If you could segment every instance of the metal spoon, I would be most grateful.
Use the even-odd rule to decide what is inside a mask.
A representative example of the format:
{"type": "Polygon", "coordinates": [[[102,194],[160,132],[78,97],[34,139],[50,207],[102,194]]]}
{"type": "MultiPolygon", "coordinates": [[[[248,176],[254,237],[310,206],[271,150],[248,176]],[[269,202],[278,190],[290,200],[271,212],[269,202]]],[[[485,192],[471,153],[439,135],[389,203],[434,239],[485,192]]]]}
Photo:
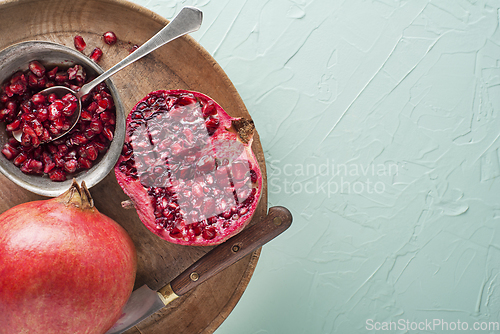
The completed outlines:
{"type": "MultiPolygon", "coordinates": [[[[78,100],[78,107],[72,118],[72,125],[67,131],[56,137],[50,139],[51,142],[67,134],[76,125],[81,113],[81,98],[92,90],[96,86],[112,75],[139,59],[167,43],[179,37],[199,29],[202,21],[202,12],[198,9],[194,7],[186,6],[178,13],[174,19],[155,35],[136,50],[111,68],[90,82],[82,86],[78,92],[76,92],[64,86],[53,86],[42,91],[39,93],[46,95],[54,93],[58,96],[63,96],[70,93],[76,96],[78,100]]],[[[13,131],[13,137],[20,142],[22,135],[22,129],[13,131]]]]}

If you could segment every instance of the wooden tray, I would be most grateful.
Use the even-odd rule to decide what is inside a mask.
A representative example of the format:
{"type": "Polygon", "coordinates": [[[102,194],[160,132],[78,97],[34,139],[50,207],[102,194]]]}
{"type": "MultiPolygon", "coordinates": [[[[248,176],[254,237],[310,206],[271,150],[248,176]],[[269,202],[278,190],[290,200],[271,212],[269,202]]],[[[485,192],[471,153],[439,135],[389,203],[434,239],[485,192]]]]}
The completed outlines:
{"type": "MultiPolygon", "coordinates": [[[[84,52],[87,56],[96,47],[102,47],[104,55],[99,63],[105,70],[125,57],[133,44],[141,44],[167,24],[167,20],[137,5],[119,0],[34,0],[0,1],[0,49],[24,40],[47,40],[73,47],[73,39],[76,34],[83,36],[88,45],[84,52]],[[102,40],[101,35],[108,30],[115,31],[120,41],[116,44],[108,47],[102,40]]],[[[113,76],[112,80],[120,93],[125,109],[129,111],[137,101],[151,91],[159,89],[186,89],[200,91],[212,97],[232,116],[251,118],[236,90],[224,72],[211,56],[190,37],[186,36],[170,43],[113,76]]],[[[125,333],[150,333],[213,333],[230,313],[243,293],[252,275],[260,254],[260,250],[248,256],[191,292],[175,301],[159,312],[125,333]]],[[[121,209],[120,202],[127,199],[111,173],[100,183],[90,190],[98,209],[124,226],[133,239],[137,248],[139,260],[136,288],[144,284],[153,289],[158,289],[207,252],[210,248],[180,246],[168,243],[148,231],[139,220],[134,210],[121,209]]],[[[44,198],[19,188],[0,174],[0,213],[20,203],[44,198]]],[[[263,179],[262,197],[252,223],[263,218],[267,211],[267,180],[263,179]]],[[[265,177],[264,156],[257,133],[253,147],[265,177]]]]}

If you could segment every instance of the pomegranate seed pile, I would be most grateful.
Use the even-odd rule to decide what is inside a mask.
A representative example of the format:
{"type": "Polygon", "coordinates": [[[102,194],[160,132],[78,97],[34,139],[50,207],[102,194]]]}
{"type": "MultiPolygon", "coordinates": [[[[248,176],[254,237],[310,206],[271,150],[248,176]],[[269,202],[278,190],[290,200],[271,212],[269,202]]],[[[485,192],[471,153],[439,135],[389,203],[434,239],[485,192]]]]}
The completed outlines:
{"type": "Polygon", "coordinates": [[[233,120],[214,101],[199,93],[194,94],[186,91],[158,91],[150,94],[135,107],[128,116],[126,137],[124,147],[116,168],[117,180],[133,201],[141,219],[150,229],[168,241],[189,245],[208,245],[222,242],[247,224],[253,214],[260,195],[261,176],[258,164],[248,144],[241,142],[231,126],[233,120]],[[149,202],[148,208],[136,204],[149,202]]]}
{"type": "Polygon", "coordinates": [[[38,61],[34,61],[29,64],[29,71],[16,73],[0,87],[0,121],[5,122],[7,131],[10,137],[0,152],[26,174],[47,175],[52,181],[64,181],[73,173],[89,169],[108,148],[114,134],[116,114],[113,99],[106,85],[101,83],[82,99],[82,109],[81,118],[69,134],[49,143],[47,141],[70,129],[70,119],[77,108],[76,96],[70,94],[60,97],[51,94],[47,96],[38,93],[43,89],[56,85],[64,85],[76,91],[88,80],[85,70],[81,65],[75,65],[65,70],[58,67],[46,68],[38,61]],[[21,144],[12,137],[12,131],[22,130],[21,144]]]}

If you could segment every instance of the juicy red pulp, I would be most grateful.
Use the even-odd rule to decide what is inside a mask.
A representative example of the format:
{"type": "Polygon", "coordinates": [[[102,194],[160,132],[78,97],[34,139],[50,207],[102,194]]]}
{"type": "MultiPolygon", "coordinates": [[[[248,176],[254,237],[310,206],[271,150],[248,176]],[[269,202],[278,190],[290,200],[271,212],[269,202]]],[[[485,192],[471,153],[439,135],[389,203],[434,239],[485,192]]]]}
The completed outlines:
{"type": "Polygon", "coordinates": [[[245,226],[251,218],[260,195],[261,181],[260,170],[253,154],[248,154],[245,144],[235,139],[237,135],[221,125],[231,120],[214,101],[201,94],[194,95],[190,92],[178,91],[171,92],[159,91],[152,93],[135,107],[128,116],[127,131],[122,156],[117,165],[117,173],[122,173],[129,181],[120,181],[122,177],[116,176],[125,191],[134,194],[126,184],[131,180],[138,182],[143,189],[141,197],[148,197],[154,222],[146,222],[147,226],[169,241],[184,244],[205,244],[218,243],[245,226]]]}
{"type": "Polygon", "coordinates": [[[47,175],[54,181],[65,181],[69,175],[79,171],[90,169],[101,153],[107,151],[114,134],[116,115],[113,99],[106,85],[103,82],[82,98],[82,109],[81,118],[68,135],[47,144],[47,141],[70,129],[70,119],[77,108],[77,101],[75,95],[69,94],[62,97],[51,94],[46,96],[38,93],[43,89],[57,85],[64,85],[76,91],[88,80],[85,70],[81,65],[75,65],[65,70],[55,67],[47,69],[38,61],[34,61],[29,64],[29,71],[16,73],[1,86],[0,93],[0,121],[6,122],[6,129],[10,137],[2,149],[2,153],[26,174],[47,175]],[[12,137],[11,131],[22,130],[21,144],[12,137]]]}

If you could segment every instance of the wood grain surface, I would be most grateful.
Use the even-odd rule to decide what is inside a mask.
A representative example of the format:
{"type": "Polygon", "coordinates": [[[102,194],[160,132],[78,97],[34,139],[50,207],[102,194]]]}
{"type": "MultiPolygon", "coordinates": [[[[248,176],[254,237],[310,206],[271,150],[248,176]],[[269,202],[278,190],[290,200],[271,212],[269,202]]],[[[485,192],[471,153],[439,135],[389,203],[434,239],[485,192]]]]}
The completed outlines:
{"type": "MultiPolygon", "coordinates": [[[[142,43],[159,31],[168,21],[148,10],[126,1],[110,0],[71,1],[67,0],[0,0],[0,49],[21,41],[34,40],[46,40],[72,47],[75,34],[83,36],[88,46],[83,52],[88,56],[94,47],[100,47],[104,54],[99,64],[106,70],[127,55],[132,45],[142,43]],[[119,42],[112,46],[105,45],[101,35],[109,29],[117,34],[119,42]]],[[[168,44],[113,76],[112,80],[118,90],[127,113],[143,96],[152,91],[160,89],[185,89],[199,91],[212,97],[232,116],[250,118],[244,104],[233,85],[221,68],[209,54],[188,35],[168,44]]],[[[130,334],[203,333],[213,333],[229,314],[243,293],[252,275],[261,250],[254,252],[170,304],[165,308],[126,333],[130,334]]],[[[143,226],[134,210],[124,210],[119,203],[127,199],[112,173],[90,190],[98,209],[121,224],[131,236],[137,248],[139,260],[136,288],[146,283],[151,289],[159,289],[209,251],[210,247],[189,247],[170,244],[150,232],[143,226]]],[[[0,213],[20,203],[44,198],[18,187],[0,174],[0,213]]],[[[267,211],[267,185],[264,154],[256,132],[253,147],[264,176],[262,197],[251,224],[263,219],[267,211]]]]}

